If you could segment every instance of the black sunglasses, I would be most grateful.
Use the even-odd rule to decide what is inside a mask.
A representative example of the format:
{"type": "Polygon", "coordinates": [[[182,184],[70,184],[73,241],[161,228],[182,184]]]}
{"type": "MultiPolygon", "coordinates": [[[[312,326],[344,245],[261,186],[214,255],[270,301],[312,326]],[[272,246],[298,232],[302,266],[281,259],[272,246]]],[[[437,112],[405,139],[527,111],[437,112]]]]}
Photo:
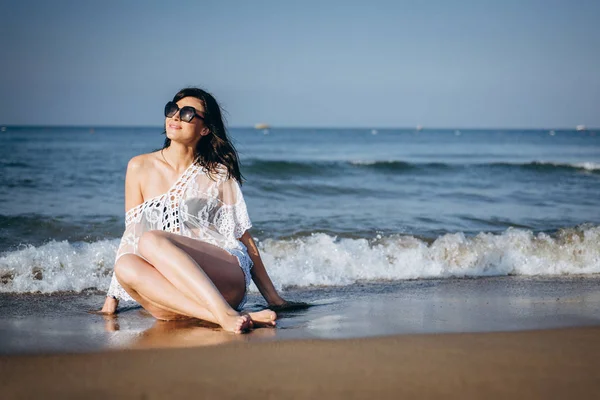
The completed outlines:
{"type": "Polygon", "coordinates": [[[194,117],[198,117],[200,119],[204,119],[204,117],[198,114],[195,108],[190,106],[185,106],[181,108],[174,102],[170,101],[165,105],[164,113],[166,117],[172,117],[176,115],[179,110],[179,115],[181,120],[188,123],[192,121],[194,117]]]}

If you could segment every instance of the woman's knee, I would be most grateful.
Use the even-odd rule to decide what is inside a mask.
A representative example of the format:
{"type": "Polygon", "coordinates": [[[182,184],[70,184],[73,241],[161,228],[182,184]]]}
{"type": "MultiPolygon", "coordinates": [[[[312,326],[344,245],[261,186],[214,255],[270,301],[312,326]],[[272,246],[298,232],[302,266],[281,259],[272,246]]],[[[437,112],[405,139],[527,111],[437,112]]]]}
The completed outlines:
{"type": "Polygon", "coordinates": [[[164,240],[168,240],[165,235],[163,231],[155,230],[151,230],[143,233],[140,237],[137,248],[139,253],[144,257],[147,258],[151,257],[153,253],[159,249],[164,240]]]}
{"type": "Polygon", "coordinates": [[[114,267],[114,271],[118,281],[122,284],[124,283],[129,286],[136,283],[139,278],[140,273],[136,258],[137,256],[130,254],[126,254],[119,258],[116,263],[114,267]]]}

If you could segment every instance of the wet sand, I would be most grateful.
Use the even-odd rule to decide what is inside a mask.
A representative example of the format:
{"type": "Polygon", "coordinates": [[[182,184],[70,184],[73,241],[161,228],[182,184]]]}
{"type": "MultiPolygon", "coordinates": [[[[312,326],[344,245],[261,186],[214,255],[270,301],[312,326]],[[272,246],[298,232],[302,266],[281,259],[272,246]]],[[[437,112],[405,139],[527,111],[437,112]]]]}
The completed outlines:
{"type": "Polygon", "coordinates": [[[3,398],[141,398],[145,399],[162,398],[413,398],[487,399],[506,398],[548,399],[553,398],[598,398],[600,394],[600,327],[551,330],[489,333],[402,335],[388,337],[355,339],[271,341],[259,343],[231,343],[218,346],[180,349],[124,350],[86,354],[22,356],[0,356],[0,377],[3,398]]]}
{"type": "MultiPolygon", "coordinates": [[[[0,355],[86,352],[127,349],[207,346],[232,342],[257,343],[267,340],[359,338],[403,334],[486,332],[550,329],[570,327],[600,326],[600,277],[539,279],[515,277],[428,280],[355,284],[347,287],[337,287],[287,290],[283,295],[290,300],[307,301],[315,305],[309,309],[279,314],[278,330],[259,330],[237,338],[197,320],[163,324],[138,308],[122,307],[116,316],[110,317],[88,314],[88,310],[99,308],[104,299],[102,294],[14,295],[0,293],[0,355]]],[[[259,309],[265,303],[257,294],[251,294],[248,309],[259,309]]]]}

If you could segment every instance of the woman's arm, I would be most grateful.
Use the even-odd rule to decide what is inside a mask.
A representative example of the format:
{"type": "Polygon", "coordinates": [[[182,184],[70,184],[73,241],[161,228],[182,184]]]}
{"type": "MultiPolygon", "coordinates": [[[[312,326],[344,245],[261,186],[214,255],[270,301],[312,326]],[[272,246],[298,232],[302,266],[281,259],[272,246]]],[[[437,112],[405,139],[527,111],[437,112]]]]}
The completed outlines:
{"type": "Polygon", "coordinates": [[[118,306],[119,300],[115,298],[106,296],[105,302],[102,308],[99,312],[95,313],[102,314],[109,314],[107,315],[115,314],[118,306]]]}
{"type": "MultiPolygon", "coordinates": [[[[143,165],[143,156],[136,156],[129,161],[127,167],[125,181],[125,209],[126,211],[142,203],[143,201],[139,176],[143,165]]],[[[116,298],[107,294],[103,307],[98,313],[105,314],[114,314],[116,311],[118,306],[119,300],[116,298]]]]}
{"type": "Polygon", "coordinates": [[[234,237],[238,238],[246,247],[249,255],[253,263],[251,270],[252,279],[267,302],[271,310],[287,310],[307,308],[310,304],[299,302],[287,301],[280,296],[274,286],[268,274],[260,256],[258,249],[254,241],[249,232],[251,225],[250,221],[239,184],[233,179],[229,179],[229,185],[225,186],[223,197],[226,204],[234,205],[232,217],[234,221],[234,237]]]}
{"type": "Polygon", "coordinates": [[[260,256],[258,249],[249,231],[246,231],[239,240],[245,245],[248,250],[248,254],[253,262],[253,266],[251,269],[252,278],[260,292],[270,306],[283,306],[286,302],[277,292],[268,274],[260,256]]]}

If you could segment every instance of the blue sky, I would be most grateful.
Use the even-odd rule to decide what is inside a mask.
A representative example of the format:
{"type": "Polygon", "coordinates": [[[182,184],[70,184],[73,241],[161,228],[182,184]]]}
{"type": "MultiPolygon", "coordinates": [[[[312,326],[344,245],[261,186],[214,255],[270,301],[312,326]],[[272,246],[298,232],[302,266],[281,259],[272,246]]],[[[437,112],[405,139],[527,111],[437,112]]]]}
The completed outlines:
{"type": "Polygon", "coordinates": [[[189,1],[56,1],[3,1],[0,5],[0,125],[23,125],[145,126],[162,124],[162,107],[180,87],[195,85],[211,91],[226,109],[230,126],[249,126],[262,121],[276,126],[347,127],[474,127],[541,128],[573,127],[579,123],[600,128],[600,1],[591,1],[303,1],[189,1]]]}

